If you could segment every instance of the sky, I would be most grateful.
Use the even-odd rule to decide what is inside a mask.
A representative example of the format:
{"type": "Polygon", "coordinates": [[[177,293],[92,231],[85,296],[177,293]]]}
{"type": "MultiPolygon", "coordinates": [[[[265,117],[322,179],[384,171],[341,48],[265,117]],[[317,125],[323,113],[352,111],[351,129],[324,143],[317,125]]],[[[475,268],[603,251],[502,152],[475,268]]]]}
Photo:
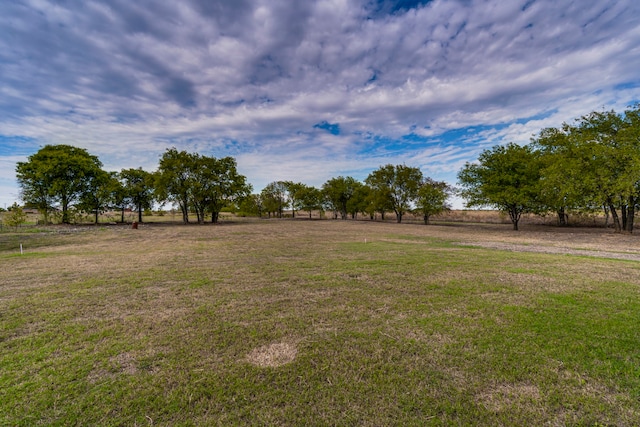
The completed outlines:
{"type": "Polygon", "coordinates": [[[389,163],[419,167],[425,176],[455,184],[458,171],[485,149],[510,142],[525,144],[543,128],[559,126],[592,111],[613,110],[620,112],[640,99],[640,3],[636,0],[211,0],[152,1],[148,0],[14,0],[0,2],[0,208],[19,200],[15,166],[46,144],[66,144],[84,148],[100,158],[106,171],[140,167],[153,172],[163,152],[170,147],[216,157],[233,156],[256,193],[273,180],[291,180],[319,187],[330,178],[347,175],[363,181],[372,170],[389,163]]]}

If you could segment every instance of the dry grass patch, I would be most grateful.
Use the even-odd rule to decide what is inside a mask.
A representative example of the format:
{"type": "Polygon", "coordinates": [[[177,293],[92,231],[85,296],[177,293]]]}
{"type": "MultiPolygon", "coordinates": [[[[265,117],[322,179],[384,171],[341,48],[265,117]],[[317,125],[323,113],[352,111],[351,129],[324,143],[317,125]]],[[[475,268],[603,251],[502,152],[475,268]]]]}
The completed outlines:
{"type": "Polygon", "coordinates": [[[279,342],[266,345],[253,349],[246,357],[247,362],[260,367],[271,367],[273,368],[285,365],[294,361],[298,352],[296,341],[286,341],[284,342],[279,342]]]}
{"type": "Polygon", "coordinates": [[[26,245],[29,255],[17,256],[13,247],[0,251],[0,268],[3,272],[0,304],[0,425],[140,425],[153,418],[155,425],[508,425],[550,425],[562,418],[569,424],[605,422],[631,426],[640,393],[637,318],[640,307],[640,270],[634,262],[591,257],[570,257],[455,244],[461,242],[504,242],[518,246],[591,247],[602,237],[608,251],[631,251],[635,236],[624,236],[618,248],[607,233],[549,232],[527,227],[520,233],[510,232],[509,225],[465,226],[430,226],[359,221],[282,221],[257,220],[201,226],[145,225],[138,230],[110,227],[60,235],[40,236],[26,245]],[[582,375],[563,377],[558,367],[582,375]]]}

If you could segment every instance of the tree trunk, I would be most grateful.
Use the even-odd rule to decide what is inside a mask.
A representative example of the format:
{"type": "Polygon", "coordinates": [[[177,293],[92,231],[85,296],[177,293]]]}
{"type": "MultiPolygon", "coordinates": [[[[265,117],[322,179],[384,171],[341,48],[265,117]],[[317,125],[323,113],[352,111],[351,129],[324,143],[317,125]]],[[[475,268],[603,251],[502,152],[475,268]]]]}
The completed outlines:
{"type": "Polygon", "coordinates": [[[188,207],[186,204],[182,203],[179,203],[182,214],[183,219],[183,223],[186,224],[189,222],[188,211],[188,207]]]}
{"type": "Polygon", "coordinates": [[[69,224],[68,205],[68,201],[65,199],[63,199],[62,202],[62,223],[65,224],[69,224]]]}
{"type": "Polygon", "coordinates": [[[95,222],[96,226],[98,224],[99,216],[99,210],[97,207],[95,210],[95,222]]]}
{"type": "Polygon", "coordinates": [[[628,202],[627,213],[627,230],[629,233],[633,233],[634,224],[635,210],[635,206],[637,201],[635,197],[633,196],[629,196],[628,202]]]}
{"type": "Polygon", "coordinates": [[[511,221],[513,225],[513,229],[514,231],[518,231],[518,224],[522,213],[521,210],[514,206],[513,206],[508,210],[511,221]]]}
{"type": "Polygon", "coordinates": [[[125,208],[124,205],[121,209],[121,223],[124,223],[125,208]]]}
{"type": "Polygon", "coordinates": [[[612,203],[609,203],[609,210],[611,214],[613,220],[614,226],[614,232],[619,233],[622,231],[621,222],[620,224],[620,219],[614,206],[612,203]]]}
{"type": "Polygon", "coordinates": [[[218,223],[219,217],[219,212],[215,211],[212,211],[212,217],[211,222],[215,224],[218,223]]]}
{"type": "Polygon", "coordinates": [[[424,214],[423,219],[424,219],[424,223],[425,225],[429,225],[429,216],[428,214],[424,214]]]}
{"type": "Polygon", "coordinates": [[[137,208],[138,212],[138,222],[141,223],[143,222],[142,208],[141,204],[138,204],[137,208]]]}
{"type": "Polygon", "coordinates": [[[565,212],[565,208],[563,207],[562,207],[557,210],[558,219],[558,223],[560,227],[568,225],[567,224],[567,216],[565,212]]]}
{"type": "Polygon", "coordinates": [[[396,212],[396,215],[397,223],[401,223],[403,215],[403,213],[401,212],[396,212]]]}
{"type": "Polygon", "coordinates": [[[623,204],[622,203],[621,208],[622,226],[622,230],[625,231],[627,231],[627,218],[628,220],[627,213],[627,206],[623,204]]]}

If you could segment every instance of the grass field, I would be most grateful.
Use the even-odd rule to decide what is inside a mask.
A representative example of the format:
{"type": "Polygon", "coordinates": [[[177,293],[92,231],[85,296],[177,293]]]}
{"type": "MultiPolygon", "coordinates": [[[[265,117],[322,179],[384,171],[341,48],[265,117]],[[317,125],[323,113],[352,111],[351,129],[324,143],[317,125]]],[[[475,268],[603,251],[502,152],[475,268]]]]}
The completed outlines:
{"type": "Polygon", "coordinates": [[[421,425],[601,425],[632,426],[640,424],[640,261],[605,258],[604,250],[619,253],[640,252],[638,236],[614,237],[607,229],[556,231],[526,229],[512,233],[509,225],[447,226],[341,221],[249,220],[202,226],[142,225],[137,231],[125,226],[52,228],[44,233],[0,233],[0,426],[62,425],[194,426],[207,425],[356,425],[360,426],[421,425]],[[517,247],[542,247],[555,253],[529,252],[481,247],[487,242],[502,242],[517,247]],[[604,256],[578,255],[586,249],[598,249],[604,256]],[[561,254],[562,248],[573,248],[576,255],[561,254]]]}

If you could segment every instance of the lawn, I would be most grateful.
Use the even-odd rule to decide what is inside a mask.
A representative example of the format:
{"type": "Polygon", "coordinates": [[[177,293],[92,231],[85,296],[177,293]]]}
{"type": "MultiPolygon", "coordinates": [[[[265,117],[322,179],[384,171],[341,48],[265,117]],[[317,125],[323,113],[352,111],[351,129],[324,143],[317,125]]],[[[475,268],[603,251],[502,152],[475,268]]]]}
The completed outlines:
{"type": "Polygon", "coordinates": [[[483,242],[506,239],[514,244],[590,248],[589,242],[606,240],[608,250],[624,252],[639,246],[637,236],[626,236],[623,247],[615,248],[616,237],[606,230],[559,232],[545,230],[543,244],[533,231],[512,232],[509,225],[476,226],[430,226],[359,221],[241,220],[201,226],[146,224],[135,230],[125,226],[54,228],[41,233],[0,233],[0,425],[136,425],[140,426],[261,425],[405,425],[608,425],[640,425],[640,262],[601,257],[507,250],[480,246],[483,242]]]}

